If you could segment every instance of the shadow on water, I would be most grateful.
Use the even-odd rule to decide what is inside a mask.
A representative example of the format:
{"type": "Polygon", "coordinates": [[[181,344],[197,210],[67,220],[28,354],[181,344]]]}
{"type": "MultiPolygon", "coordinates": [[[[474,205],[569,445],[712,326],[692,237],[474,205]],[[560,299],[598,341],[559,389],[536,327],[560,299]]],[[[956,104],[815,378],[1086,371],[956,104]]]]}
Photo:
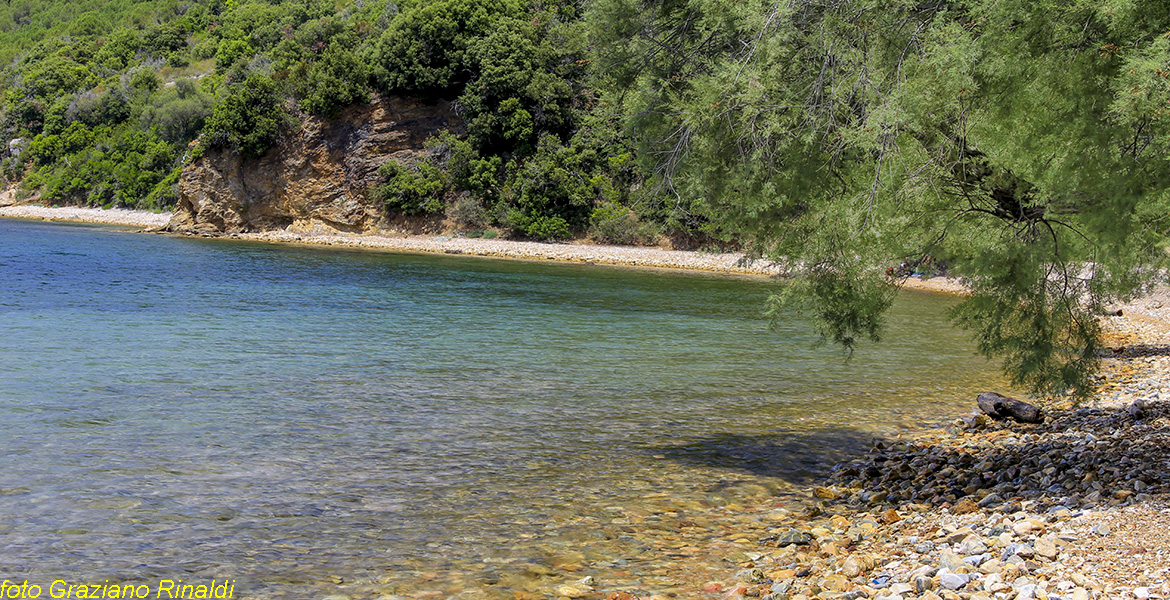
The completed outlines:
{"type": "Polygon", "coordinates": [[[834,464],[860,456],[873,445],[877,438],[873,434],[854,429],[837,427],[816,429],[802,432],[790,431],[762,434],[721,433],[689,439],[677,444],[654,446],[648,451],[688,465],[712,467],[747,473],[755,476],[778,478],[797,485],[809,484],[824,476],[834,464]]]}

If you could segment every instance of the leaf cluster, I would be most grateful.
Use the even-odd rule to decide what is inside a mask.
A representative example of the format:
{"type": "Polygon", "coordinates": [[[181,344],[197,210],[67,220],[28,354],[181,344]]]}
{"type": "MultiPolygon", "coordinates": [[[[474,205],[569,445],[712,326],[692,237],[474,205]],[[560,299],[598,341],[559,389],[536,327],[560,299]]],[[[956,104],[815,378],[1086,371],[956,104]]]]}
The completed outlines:
{"type": "Polygon", "coordinates": [[[943,261],[974,293],[955,314],[958,322],[972,330],[983,353],[1002,358],[1013,379],[1037,393],[1087,393],[1100,334],[1093,317],[1105,302],[1129,297],[1162,278],[1170,178],[1165,168],[1170,98],[1170,6],[1154,1],[972,0],[930,4],[864,0],[724,3],[713,0],[600,0],[590,13],[599,64],[604,64],[655,190],[677,197],[677,209],[717,238],[750,240],[754,255],[786,262],[803,282],[793,288],[812,301],[822,334],[847,346],[877,333],[885,294],[902,264],[943,261]]]}

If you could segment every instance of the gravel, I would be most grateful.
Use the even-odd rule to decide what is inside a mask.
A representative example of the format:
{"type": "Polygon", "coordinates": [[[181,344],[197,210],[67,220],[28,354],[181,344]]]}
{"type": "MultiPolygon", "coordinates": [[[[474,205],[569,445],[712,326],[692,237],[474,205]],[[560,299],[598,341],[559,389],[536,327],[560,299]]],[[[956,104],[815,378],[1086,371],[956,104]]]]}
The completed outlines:
{"type": "Polygon", "coordinates": [[[1055,399],[1040,399],[1048,418],[1042,425],[995,421],[976,413],[940,428],[877,443],[865,457],[838,466],[828,479],[807,492],[813,503],[807,512],[779,524],[760,544],[777,546],[761,558],[737,567],[760,569],[767,579],[734,595],[757,595],[768,600],[852,599],[999,600],[1072,600],[1170,598],[1170,402],[1165,402],[1170,381],[1170,289],[1158,288],[1148,297],[1121,306],[1122,316],[1102,317],[1111,350],[1104,358],[1095,398],[1078,406],[1055,399]],[[812,537],[801,545],[780,543],[796,540],[800,532],[812,537]]]}
{"type": "Polygon", "coordinates": [[[158,228],[166,225],[171,217],[171,213],[158,213],[121,209],[108,209],[73,207],[46,207],[34,205],[20,205],[16,206],[0,206],[0,217],[55,221],[97,223],[146,228],[158,228]]]}

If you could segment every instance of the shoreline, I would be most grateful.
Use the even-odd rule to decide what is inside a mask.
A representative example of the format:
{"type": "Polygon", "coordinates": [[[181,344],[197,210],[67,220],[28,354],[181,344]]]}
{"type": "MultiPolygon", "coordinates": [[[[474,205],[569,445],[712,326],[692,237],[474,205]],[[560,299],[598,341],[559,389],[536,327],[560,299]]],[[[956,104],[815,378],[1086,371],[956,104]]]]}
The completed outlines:
{"type": "Polygon", "coordinates": [[[8,218],[57,222],[89,223],[146,228],[165,226],[170,221],[171,213],[155,213],[144,211],[121,209],[106,209],[83,207],[47,207],[36,205],[12,205],[10,206],[0,206],[0,218],[8,218]]]}
{"type": "MultiPolygon", "coordinates": [[[[726,506],[710,512],[722,532],[695,544],[694,561],[671,559],[676,578],[700,598],[758,597],[762,600],[1094,600],[1105,598],[1144,600],[1170,597],[1169,532],[1164,525],[1170,514],[1170,450],[1170,385],[1170,337],[1170,289],[1159,288],[1153,295],[1122,305],[1123,317],[1101,317],[1109,332],[1109,347],[1120,349],[1106,360],[1094,399],[1082,406],[1047,404],[1048,423],[1037,425],[995,422],[974,414],[945,425],[883,439],[867,454],[836,467],[833,473],[797,492],[805,504],[773,497],[756,504],[726,506]]],[[[295,245],[555,261],[773,276],[769,271],[754,272],[735,265],[740,256],[646,248],[488,240],[442,236],[395,236],[277,232],[221,236],[217,238],[295,245]]],[[[119,225],[158,231],[170,215],[138,211],[0,206],[0,217],[119,225]]],[[[557,584],[554,595],[615,600],[662,599],[604,577],[557,584]]],[[[945,278],[909,278],[903,288],[961,294],[962,286],[945,278]]],[[[678,554],[669,544],[655,550],[663,555],[678,554]]]]}
{"type": "MultiPolygon", "coordinates": [[[[764,260],[745,263],[743,254],[672,250],[657,247],[601,245],[577,243],[552,243],[499,239],[468,238],[450,235],[408,235],[334,232],[303,232],[287,230],[209,236],[216,238],[281,244],[416,253],[446,254],[479,257],[562,262],[582,264],[680,270],[751,276],[776,277],[783,273],[779,265],[764,260]]],[[[121,209],[105,209],[74,207],[46,207],[34,205],[0,206],[0,217],[55,222],[90,223],[134,227],[157,231],[169,223],[170,214],[121,209]]],[[[903,281],[902,288],[938,293],[961,294],[965,288],[955,280],[943,277],[924,279],[912,277],[903,281]]],[[[174,234],[195,237],[203,237],[191,234],[174,234]]]]}
{"type": "Polygon", "coordinates": [[[995,421],[973,409],[971,414],[940,427],[879,440],[867,454],[835,466],[832,473],[802,490],[810,500],[803,514],[761,505],[750,508],[764,524],[730,545],[726,553],[744,557],[720,579],[702,586],[710,598],[758,597],[762,600],[910,600],[1140,600],[1170,598],[1170,529],[1170,474],[1165,467],[1170,452],[1170,350],[1170,288],[1160,287],[1147,297],[1122,305],[1123,315],[1102,317],[1112,355],[1104,359],[1094,398],[1078,406],[1062,401],[1039,402],[1047,417],[1042,425],[995,421]]]}

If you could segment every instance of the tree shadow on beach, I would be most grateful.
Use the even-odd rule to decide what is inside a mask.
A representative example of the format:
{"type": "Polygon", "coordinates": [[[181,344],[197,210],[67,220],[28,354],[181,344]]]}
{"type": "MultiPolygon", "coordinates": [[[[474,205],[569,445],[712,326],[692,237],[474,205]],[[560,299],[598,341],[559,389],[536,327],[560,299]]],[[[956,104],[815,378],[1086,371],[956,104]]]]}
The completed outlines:
{"type": "Polygon", "coordinates": [[[763,477],[775,477],[797,485],[811,484],[824,477],[832,466],[840,462],[859,457],[874,444],[876,438],[871,434],[848,428],[828,428],[801,432],[779,432],[768,434],[751,434],[719,433],[682,440],[676,444],[654,446],[648,449],[649,454],[663,455],[668,459],[691,465],[721,468],[763,477]]]}
{"type": "Polygon", "coordinates": [[[1128,358],[1145,357],[1170,356],[1170,345],[1166,344],[1135,344],[1113,347],[1107,347],[1103,349],[1102,356],[1109,358],[1128,358]]]}
{"type": "Polygon", "coordinates": [[[1044,424],[998,422],[985,427],[975,421],[941,443],[893,444],[837,469],[828,483],[862,491],[850,494],[853,501],[862,501],[882,492],[885,503],[896,505],[908,502],[930,505],[952,504],[966,498],[987,509],[1018,507],[1024,500],[1041,510],[1053,507],[1112,506],[1136,503],[1159,494],[1170,493],[1170,472],[1164,466],[1170,463],[1170,402],[1156,402],[1134,415],[1125,408],[1085,408],[1049,411],[1044,424]]]}

